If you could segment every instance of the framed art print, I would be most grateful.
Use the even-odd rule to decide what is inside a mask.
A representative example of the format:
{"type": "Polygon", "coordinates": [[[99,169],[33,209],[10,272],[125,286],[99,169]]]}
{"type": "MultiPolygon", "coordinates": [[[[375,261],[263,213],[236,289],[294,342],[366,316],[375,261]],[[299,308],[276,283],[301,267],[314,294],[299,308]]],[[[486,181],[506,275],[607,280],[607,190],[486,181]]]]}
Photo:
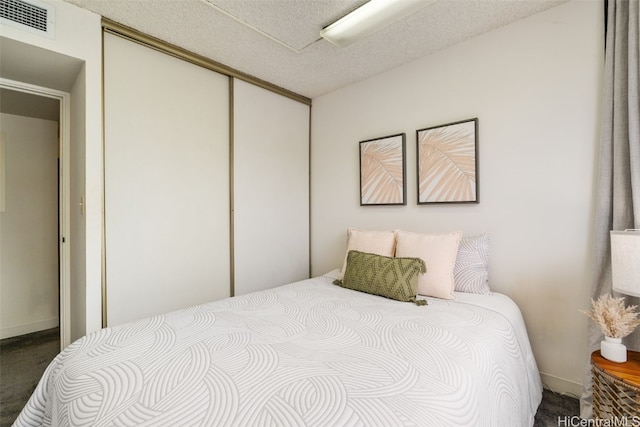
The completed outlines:
{"type": "Polygon", "coordinates": [[[375,205],[406,205],[405,168],[405,143],[406,135],[403,133],[360,142],[360,206],[375,205]]]}
{"type": "Polygon", "coordinates": [[[478,203],[478,119],[470,119],[423,129],[416,131],[417,144],[418,204],[447,203],[478,203]]]}

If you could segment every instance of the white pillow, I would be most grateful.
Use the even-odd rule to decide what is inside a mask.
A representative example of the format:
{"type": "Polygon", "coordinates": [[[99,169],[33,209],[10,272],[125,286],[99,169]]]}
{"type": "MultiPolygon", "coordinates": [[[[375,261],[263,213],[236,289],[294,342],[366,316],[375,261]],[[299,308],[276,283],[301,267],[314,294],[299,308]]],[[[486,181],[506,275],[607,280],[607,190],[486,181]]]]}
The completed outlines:
{"type": "Polygon", "coordinates": [[[356,250],[362,252],[391,257],[394,256],[396,238],[394,231],[385,231],[363,230],[352,228],[348,228],[347,233],[348,238],[347,249],[340,274],[339,280],[342,280],[346,268],[347,256],[350,250],[356,250]]]}
{"type": "Polygon", "coordinates": [[[490,289],[488,280],[489,238],[489,233],[484,233],[480,235],[463,237],[460,242],[457,254],[456,262],[454,268],[454,284],[456,291],[483,294],[490,294],[490,289]]]}
{"type": "Polygon", "coordinates": [[[419,277],[418,281],[417,294],[446,299],[452,299],[454,295],[454,276],[453,272],[460,240],[462,235],[461,231],[438,234],[422,234],[396,230],[396,257],[418,257],[424,260],[428,271],[419,277]]]}

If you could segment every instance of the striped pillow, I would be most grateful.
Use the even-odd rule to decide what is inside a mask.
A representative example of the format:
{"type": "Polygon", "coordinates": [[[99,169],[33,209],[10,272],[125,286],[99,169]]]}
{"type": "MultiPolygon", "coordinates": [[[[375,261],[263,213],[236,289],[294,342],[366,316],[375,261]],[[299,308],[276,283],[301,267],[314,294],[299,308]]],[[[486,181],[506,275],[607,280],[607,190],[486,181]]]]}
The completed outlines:
{"type": "Polygon", "coordinates": [[[480,294],[489,294],[491,291],[489,286],[488,277],[489,239],[489,233],[484,233],[480,235],[464,237],[460,240],[456,261],[454,267],[454,283],[455,291],[480,294]]]}

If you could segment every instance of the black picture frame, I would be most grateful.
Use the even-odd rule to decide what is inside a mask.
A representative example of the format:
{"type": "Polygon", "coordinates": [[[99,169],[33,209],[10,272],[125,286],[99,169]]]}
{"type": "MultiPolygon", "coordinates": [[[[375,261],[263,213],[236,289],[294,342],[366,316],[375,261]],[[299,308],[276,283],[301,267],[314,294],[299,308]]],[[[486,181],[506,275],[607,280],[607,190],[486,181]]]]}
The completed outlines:
{"type": "Polygon", "coordinates": [[[478,118],[473,118],[416,130],[417,157],[417,201],[418,205],[449,203],[479,203],[478,166],[478,118]]]}
{"type": "Polygon", "coordinates": [[[378,138],[366,140],[359,143],[360,163],[360,206],[406,205],[406,133],[400,133],[378,138]]]}

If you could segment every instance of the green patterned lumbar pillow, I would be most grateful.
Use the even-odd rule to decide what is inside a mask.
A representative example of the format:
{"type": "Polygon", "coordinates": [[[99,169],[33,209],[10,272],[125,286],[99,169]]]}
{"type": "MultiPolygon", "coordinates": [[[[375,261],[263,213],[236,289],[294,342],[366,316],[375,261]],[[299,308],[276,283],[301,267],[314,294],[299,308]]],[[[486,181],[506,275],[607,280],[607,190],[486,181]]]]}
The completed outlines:
{"type": "Polygon", "coordinates": [[[424,305],[428,303],[424,300],[416,300],[418,276],[426,272],[426,266],[423,260],[418,258],[389,257],[351,250],[348,254],[343,280],[335,280],[334,284],[350,289],[385,297],[400,301],[413,302],[418,305],[424,305]]]}

